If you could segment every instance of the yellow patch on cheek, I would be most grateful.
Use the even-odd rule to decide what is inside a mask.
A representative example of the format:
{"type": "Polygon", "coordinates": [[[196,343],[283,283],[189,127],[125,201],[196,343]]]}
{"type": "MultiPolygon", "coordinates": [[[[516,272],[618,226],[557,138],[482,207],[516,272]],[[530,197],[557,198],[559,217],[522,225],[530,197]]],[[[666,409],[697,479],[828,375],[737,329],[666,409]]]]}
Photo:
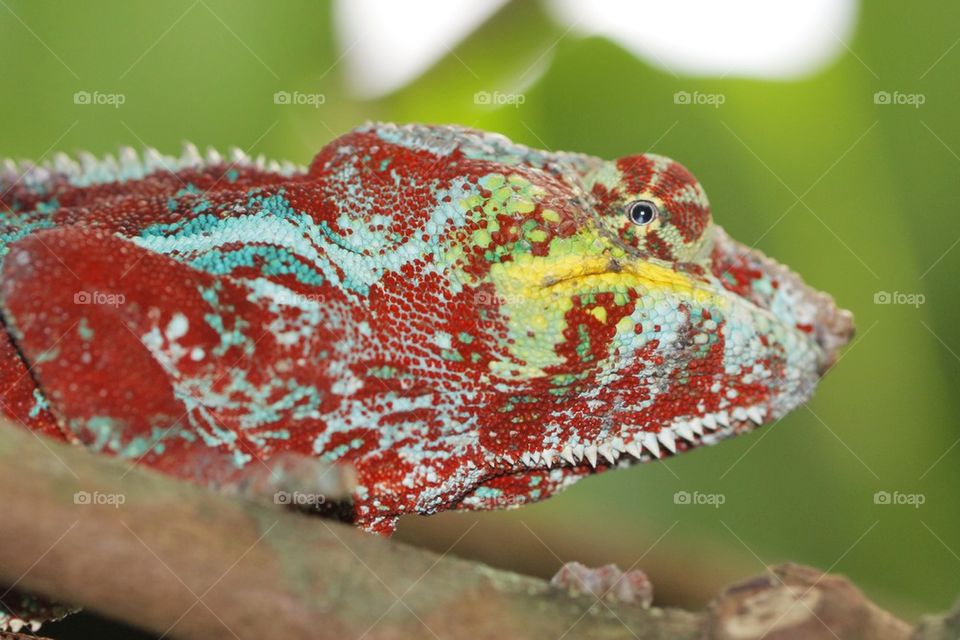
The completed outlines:
{"type": "MultiPolygon", "coordinates": [[[[545,257],[520,254],[512,261],[492,265],[489,276],[495,287],[500,312],[506,321],[512,343],[508,346],[513,355],[527,365],[525,375],[534,375],[535,370],[561,363],[555,347],[565,340],[566,317],[577,297],[599,292],[614,293],[614,305],[627,304],[629,290],[635,290],[642,298],[691,303],[700,306],[729,307],[729,300],[684,274],[653,262],[620,259],[616,262],[620,270],[616,271],[610,256],[563,254],[545,257]]],[[[609,310],[598,304],[588,311],[600,322],[607,323],[609,310]]],[[[617,332],[626,334],[633,331],[633,320],[626,316],[617,323],[617,332]]],[[[501,376],[510,367],[495,368],[501,376]]]]}
{"type": "Polygon", "coordinates": [[[546,295],[568,309],[570,304],[559,303],[560,299],[568,299],[576,295],[600,291],[615,292],[638,288],[642,291],[658,291],[679,296],[701,304],[711,303],[720,305],[722,298],[687,275],[651,261],[618,259],[619,272],[614,270],[609,257],[597,256],[562,255],[555,257],[537,257],[528,255],[511,262],[494,265],[490,272],[498,291],[509,289],[523,297],[541,297],[546,295]]]}

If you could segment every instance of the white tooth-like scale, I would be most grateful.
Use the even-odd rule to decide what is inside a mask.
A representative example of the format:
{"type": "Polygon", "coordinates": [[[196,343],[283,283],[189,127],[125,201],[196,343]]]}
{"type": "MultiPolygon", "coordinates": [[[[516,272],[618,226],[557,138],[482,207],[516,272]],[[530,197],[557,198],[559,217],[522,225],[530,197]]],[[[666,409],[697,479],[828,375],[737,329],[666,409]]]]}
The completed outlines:
{"type": "Polygon", "coordinates": [[[672,429],[668,428],[663,428],[657,434],[657,438],[662,445],[672,453],[676,454],[676,438],[672,429]]]}
{"type": "Polygon", "coordinates": [[[694,445],[696,441],[696,439],[692,430],[689,422],[687,423],[681,423],[672,428],[675,434],[694,445]]]}
{"type": "Polygon", "coordinates": [[[659,441],[656,434],[652,433],[644,433],[643,438],[643,445],[655,458],[659,458],[660,450],[659,441]]]}
{"type": "Polygon", "coordinates": [[[591,466],[596,467],[597,461],[597,453],[598,455],[597,446],[590,445],[585,447],[584,451],[587,459],[591,466]]]}
{"type": "Polygon", "coordinates": [[[578,461],[583,460],[584,456],[584,445],[578,444],[573,447],[573,451],[574,455],[578,461]]]}
{"type": "Polygon", "coordinates": [[[609,463],[613,464],[616,459],[612,447],[609,443],[603,443],[597,447],[598,453],[604,457],[609,463]]]}

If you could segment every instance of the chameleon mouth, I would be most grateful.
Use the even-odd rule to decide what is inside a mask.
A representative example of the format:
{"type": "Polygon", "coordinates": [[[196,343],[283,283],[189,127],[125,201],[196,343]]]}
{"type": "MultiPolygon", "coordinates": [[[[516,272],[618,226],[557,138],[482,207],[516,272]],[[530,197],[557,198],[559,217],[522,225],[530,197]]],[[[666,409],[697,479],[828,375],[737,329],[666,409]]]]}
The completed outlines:
{"type": "Polygon", "coordinates": [[[739,406],[701,416],[691,416],[678,419],[656,431],[635,427],[625,427],[619,433],[591,443],[576,442],[566,444],[563,448],[522,453],[518,461],[508,456],[501,461],[520,469],[539,470],[547,468],[580,468],[586,472],[602,467],[628,466],[636,463],[663,459],[703,445],[711,445],[732,436],[752,430],[770,421],[773,413],[759,404],[746,407],[739,406]]]}

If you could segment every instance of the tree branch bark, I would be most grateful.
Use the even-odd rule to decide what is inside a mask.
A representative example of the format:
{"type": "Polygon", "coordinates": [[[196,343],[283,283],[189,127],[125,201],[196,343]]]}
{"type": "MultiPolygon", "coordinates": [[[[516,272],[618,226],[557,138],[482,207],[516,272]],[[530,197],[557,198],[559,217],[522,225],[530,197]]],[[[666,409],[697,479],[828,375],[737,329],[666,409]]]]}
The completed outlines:
{"type": "Polygon", "coordinates": [[[0,582],[60,601],[79,605],[152,632],[180,638],[364,638],[368,640],[433,636],[449,638],[576,638],[701,639],[873,638],[880,640],[908,639],[910,627],[870,602],[847,580],[790,564],[722,592],[703,612],[625,606],[596,601],[592,596],[572,597],[539,580],[432,553],[360,532],[350,527],[268,504],[225,496],[77,448],[50,442],[7,423],[0,425],[0,582]],[[103,498],[83,504],[74,503],[78,491],[103,498]]]}

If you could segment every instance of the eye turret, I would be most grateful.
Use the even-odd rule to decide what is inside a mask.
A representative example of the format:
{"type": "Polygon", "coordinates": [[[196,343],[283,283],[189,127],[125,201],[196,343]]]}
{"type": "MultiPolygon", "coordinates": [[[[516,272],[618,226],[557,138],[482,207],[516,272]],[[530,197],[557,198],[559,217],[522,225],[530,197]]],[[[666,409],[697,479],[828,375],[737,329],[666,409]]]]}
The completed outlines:
{"type": "Polygon", "coordinates": [[[654,221],[659,215],[659,208],[655,203],[649,200],[636,200],[627,204],[625,208],[626,213],[632,223],[641,226],[647,225],[654,221]]]}

